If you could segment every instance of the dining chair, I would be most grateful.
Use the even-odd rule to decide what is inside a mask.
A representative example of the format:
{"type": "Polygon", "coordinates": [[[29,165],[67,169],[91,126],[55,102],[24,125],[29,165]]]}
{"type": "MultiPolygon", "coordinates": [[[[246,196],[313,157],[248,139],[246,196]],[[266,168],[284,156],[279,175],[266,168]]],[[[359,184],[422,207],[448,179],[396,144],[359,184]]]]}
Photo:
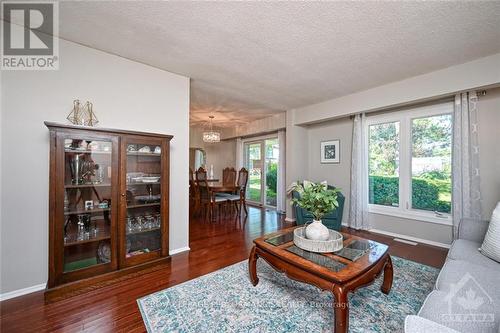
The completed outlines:
{"type": "Polygon", "coordinates": [[[205,180],[206,182],[207,178],[207,172],[203,167],[199,167],[196,171],[195,174],[196,182],[202,181],[205,180]]]}
{"type": "Polygon", "coordinates": [[[237,174],[236,170],[232,167],[231,168],[227,167],[223,169],[223,177],[222,182],[223,186],[234,186],[236,182],[236,178],[237,174]]]}
{"type": "MultiPolygon", "coordinates": [[[[222,184],[223,187],[234,187],[236,182],[236,174],[237,174],[236,170],[232,167],[231,168],[227,167],[223,169],[222,184]]],[[[235,190],[230,192],[219,192],[215,195],[217,196],[222,197],[227,197],[236,194],[235,190]]]]}
{"type": "Polygon", "coordinates": [[[248,211],[246,205],[246,190],[248,182],[249,174],[247,169],[241,168],[238,173],[238,177],[237,186],[238,187],[237,194],[227,197],[228,200],[234,203],[236,207],[238,212],[238,216],[241,215],[241,208],[243,207],[246,215],[248,215],[248,211]]]}
{"type": "Polygon", "coordinates": [[[196,183],[197,183],[200,195],[200,205],[204,208],[205,214],[205,218],[210,218],[208,219],[213,220],[214,216],[214,209],[217,205],[218,210],[218,214],[220,217],[220,205],[227,203],[227,199],[223,197],[219,197],[214,194],[211,190],[208,184],[207,179],[207,174],[206,170],[201,167],[195,172],[196,178],[196,183]]]}

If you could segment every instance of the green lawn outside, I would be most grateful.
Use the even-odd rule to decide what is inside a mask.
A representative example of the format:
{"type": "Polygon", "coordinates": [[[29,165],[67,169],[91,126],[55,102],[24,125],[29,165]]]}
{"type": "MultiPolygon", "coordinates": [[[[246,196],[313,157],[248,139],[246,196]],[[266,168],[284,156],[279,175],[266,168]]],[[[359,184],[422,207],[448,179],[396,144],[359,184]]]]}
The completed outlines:
{"type": "MultiPolygon", "coordinates": [[[[261,187],[260,180],[259,176],[255,175],[249,177],[249,187],[247,197],[248,200],[253,201],[260,202],[261,200],[261,187]]],[[[275,205],[277,194],[271,189],[267,188],[266,191],[267,200],[268,204],[275,205]]]]}

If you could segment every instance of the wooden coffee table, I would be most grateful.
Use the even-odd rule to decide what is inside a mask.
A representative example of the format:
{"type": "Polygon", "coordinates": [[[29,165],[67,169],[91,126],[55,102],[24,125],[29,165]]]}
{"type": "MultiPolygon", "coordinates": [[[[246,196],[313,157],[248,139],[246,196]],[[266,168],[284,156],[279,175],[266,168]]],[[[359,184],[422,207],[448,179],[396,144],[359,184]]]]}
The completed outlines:
{"type": "Polygon", "coordinates": [[[383,293],[388,294],[392,286],[393,276],[393,268],[391,259],[388,253],[389,246],[348,234],[342,233],[344,237],[344,252],[321,254],[305,251],[295,246],[293,242],[293,233],[294,227],[256,239],[249,258],[249,271],[251,282],[255,287],[258,283],[256,265],[258,257],[262,258],[275,269],[286,274],[289,278],[310,284],[333,293],[335,299],[333,304],[335,319],[335,333],[343,333],[348,331],[349,306],[348,301],[348,293],[353,292],[359,288],[371,284],[384,270],[384,276],[381,288],[383,293]],[[359,257],[353,261],[339,255],[353,258],[352,254],[359,257]]]}

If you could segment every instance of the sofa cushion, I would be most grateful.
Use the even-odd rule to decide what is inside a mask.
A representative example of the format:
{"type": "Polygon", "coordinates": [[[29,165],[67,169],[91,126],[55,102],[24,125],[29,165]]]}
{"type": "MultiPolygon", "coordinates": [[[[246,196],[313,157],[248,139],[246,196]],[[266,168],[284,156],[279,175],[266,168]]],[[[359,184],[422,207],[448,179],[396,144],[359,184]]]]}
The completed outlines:
{"type": "Polygon", "coordinates": [[[413,315],[410,315],[405,318],[405,322],[404,331],[406,333],[460,333],[457,331],[437,323],[421,317],[413,315]]]}
{"type": "Polygon", "coordinates": [[[460,260],[448,259],[445,263],[436,281],[436,289],[447,293],[451,292],[454,287],[464,281],[464,279],[473,279],[471,287],[474,288],[481,288],[494,302],[496,304],[500,307],[500,289],[498,288],[500,285],[500,274],[498,271],[481,266],[473,263],[460,260]]]}
{"type": "Polygon", "coordinates": [[[499,202],[493,212],[492,217],[489,224],[488,230],[486,234],[482,245],[480,249],[480,252],[491,259],[496,261],[500,263],[500,202],[499,202]]]}
{"type": "Polygon", "coordinates": [[[483,266],[487,268],[493,269],[500,272],[500,264],[493,260],[483,255],[479,251],[480,243],[470,241],[462,239],[458,239],[453,242],[447,257],[456,260],[461,260],[469,262],[483,266]]]}
{"type": "MultiPolygon", "coordinates": [[[[461,301],[457,298],[455,294],[434,290],[427,297],[418,315],[442,325],[464,333],[498,333],[500,314],[500,307],[497,307],[489,302],[485,302],[475,309],[473,308],[478,304],[473,304],[474,298],[469,302],[463,300],[461,301]]],[[[462,298],[462,295],[457,296],[462,298]]]]}

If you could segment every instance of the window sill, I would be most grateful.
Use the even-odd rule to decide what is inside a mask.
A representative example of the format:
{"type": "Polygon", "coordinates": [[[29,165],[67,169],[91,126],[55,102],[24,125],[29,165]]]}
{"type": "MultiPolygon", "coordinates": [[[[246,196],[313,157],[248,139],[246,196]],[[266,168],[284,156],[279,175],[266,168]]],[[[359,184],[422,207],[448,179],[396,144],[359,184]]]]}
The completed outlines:
{"type": "Polygon", "coordinates": [[[446,215],[446,217],[437,217],[434,213],[430,213],[415,211],[405,211],[398,207],[393,207],[374,205],[369,205],[368,212],[381,215],[385,215],[414,220],[419,221],[452,226],[452,220],[450,215],[446,215]]]}

